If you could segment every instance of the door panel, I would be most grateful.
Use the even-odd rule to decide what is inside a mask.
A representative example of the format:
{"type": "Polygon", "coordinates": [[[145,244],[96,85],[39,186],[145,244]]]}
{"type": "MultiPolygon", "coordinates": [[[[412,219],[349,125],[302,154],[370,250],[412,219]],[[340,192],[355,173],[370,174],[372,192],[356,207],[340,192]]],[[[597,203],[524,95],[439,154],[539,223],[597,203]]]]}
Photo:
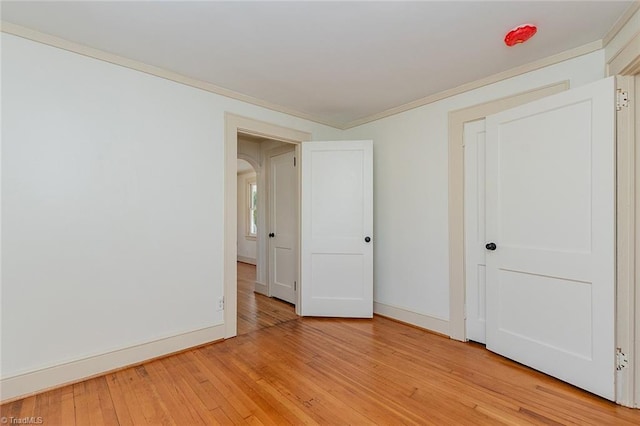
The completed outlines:
{"type": "Polygon", "coordinates": [[[294,285],[297,274],[297,256],[296,251],[298,223],[297,218],[297,193],[298,187],[296,170],[294,166],[294,150],[286,153],[270,157],[270,218],[271,222],[270,231],[274,236],[269,238],[270,256],[270,295],[294,304],[296,303],[296,290],[294,285]]]}
{"type": "Polygon", "coordinates": [[[476,342],[485,343],[485,295],[486,291],[485,232],[485,119],[464,124],[464,131],[465,183],[464,181],[465,249],[466,320],[466,330],[467,338],[476,342]]]}
{"type": "Polygon", "coordinates": [[[373,224],[372,141],[335,141],[331,142],[306,142],[302,144],[302,236],[301,259],[302,265],[301,314],[308,316],[373,317],[373,224]]]}
{"type": "Polygon", "coordinates": [[[326,170],[327,174],[318,179],[314,179],[310,182],[311,200],[313,207],[311,214],[312,233],[314,240],[354,239],[359,243],[364,231],[363,215],[364,205],[364,163],[363,152],[359,150],[339,151],[325,151],[317,150],[312,152],[311,163],[312,171],[326,170]],[[333,173],[333,169],[342,171],[344,173],[333,173]]]}
{"type": "Polygon", "coordinates": [[[615,244],[614,199],[614,138],[615,108],[613,79],[606,79],[487,117],[486,122],[486,241],[496,242],[496,251],[486,251],[487,279],[486,344],[489,349],[609,399],[614,399],[615,346],[614,337],[615,244]]]}
{"type": "Polygon", "coordinates": [[[498,149],[500,173],[500,221],[502,245],[514,245],[533,249],[578,252],[590,252],[591,236],[591,215],[585,212],[590,212],[591,194],[591,121],[591,103],[588,98],[580,102],[550,111],[543,110],[525,117],[500,124],[499,131],[502,142],[498,149]]]}
{"type": "Polygon", "coordinates": [[[332,299],[337,300],[357,300],[362,299],[365,295],[365,288],[362,271],[363,271],[363,256],[359,254],[352,254],[348,255],[340,254],[330,254],[318,253],[311,257],[311,279],[313,283],[311,291],[312,298],[322,298],[328,300],[332,299]],[[336,276],[335,271],[340,271],[340,275],[336,276]]]}
{"type": "Polygon", "coordinates": [[[591,295],[590,283],[566,279],[548,277],[540,275],[515,271],[499,270],[500,293],[502,298],[498,315],[500,331],[536,343],[542,344],[561,351],[587,359],[591,359],[591,329],[588,325],[592,323],[591,307],[593,303],[591,295]],[[530,321],[535,318],[544,312],[545,321],[530,321]],[[547,296],[553,293],[553,299],[547,296]],[[555,324],[551,328],[548,324],[555,324]]]}

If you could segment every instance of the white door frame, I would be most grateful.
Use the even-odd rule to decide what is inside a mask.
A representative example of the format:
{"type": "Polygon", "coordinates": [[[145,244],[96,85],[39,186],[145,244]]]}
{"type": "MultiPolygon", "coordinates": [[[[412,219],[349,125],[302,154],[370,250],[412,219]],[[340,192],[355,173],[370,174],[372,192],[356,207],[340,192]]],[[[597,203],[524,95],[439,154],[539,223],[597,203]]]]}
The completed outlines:
{"type": "MultiPolygon", "coordinates": [[[[225,137],[224,150],[225,154],[224,185],[224,260],[223,283],[225,304],[224,315],[225,338],[237,336],[237,188],[237,138],[238,132],[273,140],[291,143],[296,145],[296,156],[300,159],[300,142],[311,140],[311,133],[289,128],[226,112],[225,117],[225,137]]],[[[298,182],[300,183],[300,171],[301,167],[298,167],[298,182]]],[[[300,200],[300,184],[298,190],[298,200],[300,200]]],[[[296,311],[300,303],[297,299],[296,311]]]]}
{"type": "MultiPolygon", "coordinates": [[[[635,147],[635,160],[634,169],[632,173],[635,177],[635,191],[633,195],[633,203],[635,210],[635,219],[636,229],[634,230],[635,240],[634,253],[635,261],[629,265],[630,270],[635,278],[635,282],[632,286],[635,290],[635,310],[628,319],[635,329],[635,355],[629,369],[628,375],[635,378],[635,390],[632,389],[628,398],[634,408],[640,408],[640,327],[637,326],[640,319],[640,239],[638,236],[638,227],[640,223],[640,148],[640,129],[635,128],[634,138],[629,140],[630,144],[635,147]]],[[[640,103],[637,98],[640,97],[640,67],[637,67],[635,77],[635,96],[632,104],[635,109],[635,123],[640,122],[640,103]]]]}
{"type": "Polygon", "coordinates": [[[640,331],[635,325],[636,312],[635,301],[640,294],[636,287],[636,267],[635,262],[637,242],[636,204],[640,199],[637,195],[639,187],[635,176],[638,165],[637,154],[635,146],[635,103],[634,76],[619,76],[616,80],[616,87],[629,93],[631,100],[628,107],[622,108],[617,112],[616,159],[616,225],[617,232],[616,263],[616,346],[619,356],[627,359],[626,367],[618,370],[616,380],[616,402],[629,407],[638,406],[638,400],[634,400],[635,389],[639,380],[634,374],[635,367],[640,360],[633,342],[640,331]]]}
{"type": "Polygon", "coordinates": [[[617,207],[617,302],[616,333],[617,347],[621,349],[627,360],[627,366],[617,371],[617,383],[616,402],[626,406],[640,408],[640,327],[638,323],[640,319],[640,238],[637,234],[640,221],[640,148],[640,131],[635,124],[640,118],[640,103],[636,100],[640,94],[640,32],[638,32],[640,3],[636,2],[625,13],[606,37],[605,52],[607,76],[617,76],[617,88],[627,91],[630,99],[629,106],[621,108],[617,115],[617,207]],[[635,300],[635,308],[631,301],[635,300]]]}

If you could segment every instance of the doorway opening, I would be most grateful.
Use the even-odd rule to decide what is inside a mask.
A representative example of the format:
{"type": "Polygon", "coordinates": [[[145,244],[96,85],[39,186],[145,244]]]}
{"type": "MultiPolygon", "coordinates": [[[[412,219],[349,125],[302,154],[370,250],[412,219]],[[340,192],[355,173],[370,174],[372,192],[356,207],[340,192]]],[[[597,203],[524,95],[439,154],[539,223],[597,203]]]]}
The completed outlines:
{"type": "Polygon", "coordinates": [[[251,264],[237,261],[237,334],[241,335],[289,321],[297,319],[294,306],[284,301],[255,292],[256,266],[251,264]]]}
{"type": "Polygon", "coordinates": [[[262,284],[267,283],[267,295],[288,300],[280,291],[288,289],[294,293],[289,298],[298,315],[371,318],[373,311],[373,140],[311,142],[311,134],[226,113],[225,160],[224,294],[224,321],[226,338],[237,335],[238,312],[237,251],[237,157],[252,155],[261,172],[257,175],[258,196],[256,292],[266,292],[262,284]]]}
{"type": "Polygon", "coordinates": [[[258,218],[265,212],[260,212],[258,206],[258,199],[262,198],[265,192],[263,186],[258,184],[258,172],[261,168],[258,159],[251,158],[250,153],[246,153],[244,145],[251,142],[247,137],[240,135],[243,147],[239,149],[237,164],[237,292],[237,314],[238,336],[296,318],[294,305],[269,297],[268,285],[261,284],[257,279],[257,266],[259,254],[257,247],[258,232],[263,230],[258,225],[258,218]]]}
{"type": "Polygon", "coordinates": [[[237,131],[237,255],[236,318],[238,335],[243,334],[297,318],[295,310],[298,275],[298,243],[299,239],[298,212],[298,173],[294,166],[296,146],[291,143],[237,131]]]}
{"type": "MultiPolygon", "coordinates": [[[[260,154],[254,149],[248,157],[246,152],[238,152],[242,137],[280,142],[291,143],[298,154],[300,142],[312,139],[310,133],[300,131],[229,113],[225,113],[225,218],[224,241],[224,314],[225,338],[237,336],[238,314],[238,298],[237,229],[237,221],[238,217],[237,206],[238,197],[237,184],[237,162],[239,158],[252,162],[257,175],[258,192],[260,192],[260,181],[266,174],[266,168],[261,166],[257,160],[260,154]]],[[[265,197],[258,196],[258,206],[256,248],[256,280],[254,289],[261,287],[259,283],[266,283],[266,256],[262,255],[267,247],[266,242],[268,235],[260,231],[266,229],[265,214],[259,214],[267,210],[263,205],[265,197]]],[[[296,259],[296,265],[299,265],[299,255],[296,259]]],[[[300,305],[296,301],[296,308],[300,305]]]]}

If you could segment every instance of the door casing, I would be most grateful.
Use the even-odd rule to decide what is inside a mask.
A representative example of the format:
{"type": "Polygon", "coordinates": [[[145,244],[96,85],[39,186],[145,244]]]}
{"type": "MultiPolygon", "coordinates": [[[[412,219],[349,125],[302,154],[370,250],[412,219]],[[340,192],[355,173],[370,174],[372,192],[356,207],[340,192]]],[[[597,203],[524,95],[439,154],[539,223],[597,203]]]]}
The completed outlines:
{"type": "MultiPolygon", "coordinates": [[[[237,255],[237,187],[236,183],[237,169],[237,154],[238,132],[263,138],[295,144],[296,157],[300,158],[300,143],[311,140],[311,133],[289,128],[226,112],[225,117],[225,164],[224,177],[225,184],[224,199],[225,203],[224,218],[224,270],[223,274],[224,302],[224,316],[225,338],[237,336],[237,271],[236,267],[237,255]]],[[[300,167],[298,167],[298,204],[300,199],[300,167]]],[[[300,304],[298,291],[298,299],[296,305],[296,314],[300,304]]],[[[300,224],[300,212],[298,208],[298,224],[300,224]]],[[[298,252],[298,274],[300,261],[298,252]]]]}

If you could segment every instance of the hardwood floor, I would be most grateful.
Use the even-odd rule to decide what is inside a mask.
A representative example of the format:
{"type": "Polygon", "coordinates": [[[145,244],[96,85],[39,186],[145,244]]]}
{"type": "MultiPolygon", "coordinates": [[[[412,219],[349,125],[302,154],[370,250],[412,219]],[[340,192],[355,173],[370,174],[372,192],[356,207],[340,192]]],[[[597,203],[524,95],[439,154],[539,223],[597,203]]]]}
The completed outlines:
{"type": "Polygon", "coordinates": [[[294,306],[283,301],[265,296],[254,292],[256,275],[256,266],[239,262],[237,263],[238,313],[237,334],[241,335],[267,327],[298,318],[295,312],[294,306]]]}
{"type": "MultiPolygon", "coordinates": [[[[640,411],[624,408],[496,355],[475,344],[464,344],[380,317],[369,320],[298,318],[289,319],[276,308],[266,308],[267,317],[246,323],[261,329],[227,340],[14,402],[0,407],[1,416],[17,418],[41,416],[44,425],[109,425],[310,424],[368,424],[481,425],[573,424],[586,425],[640,425],[640,411]]],[[[259,307],[261,297],[253,301],[259,307]]]]}

